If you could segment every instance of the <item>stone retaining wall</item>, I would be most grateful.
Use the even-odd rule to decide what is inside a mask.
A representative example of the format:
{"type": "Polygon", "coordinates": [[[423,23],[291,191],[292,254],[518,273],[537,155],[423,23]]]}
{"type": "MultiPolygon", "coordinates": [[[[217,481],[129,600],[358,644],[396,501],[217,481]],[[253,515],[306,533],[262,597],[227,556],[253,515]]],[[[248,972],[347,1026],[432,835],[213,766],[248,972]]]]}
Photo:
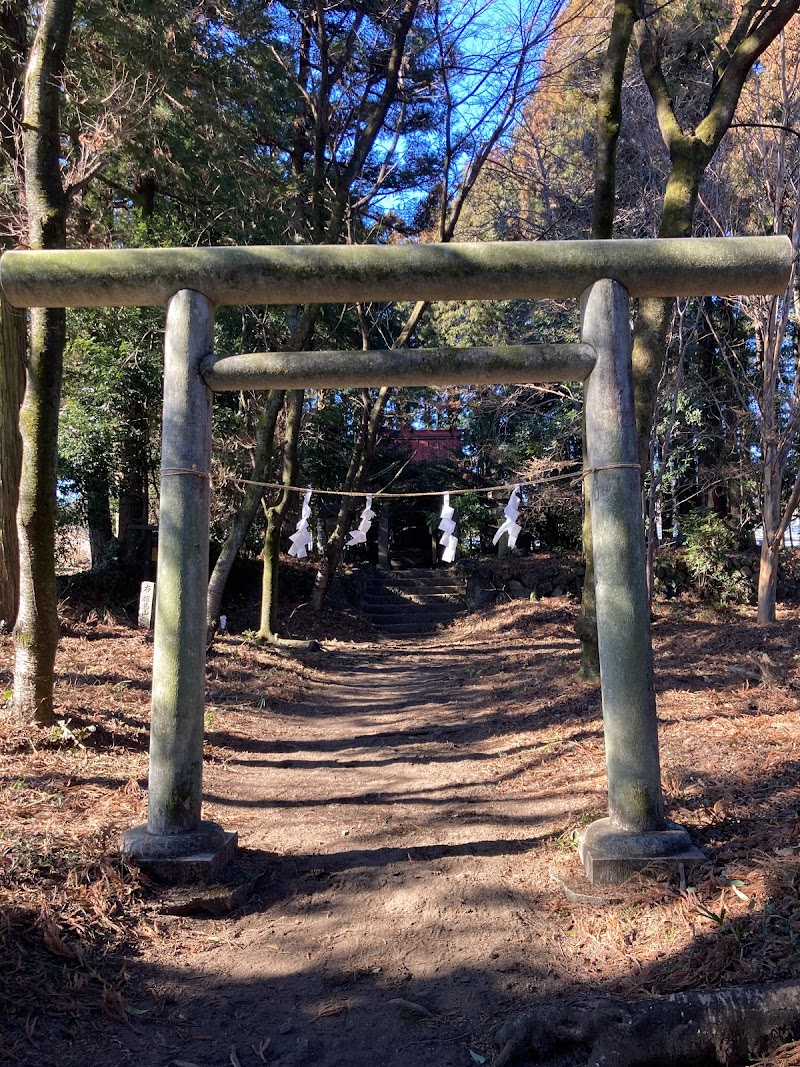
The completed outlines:
{"type": "MultiPolygon", "coordinates": [[[[466,578],[466,595],[469,606],[474,610],[480,610],[506,599],[535,599],[568,595],[579,600],[586,566],[576,553],[542,553],[524,557],[464,559],[457,565],[466,578]]],[[[681,550],[669,548],[658,552],[654,567],[654,590],[656,599],[673,599],[680,596],[697,594],[696,584],[681,550]]],[[[759,559],[755,553],[738,553],[731,556],[728,563],[728,573],[739,578],[742,591],[755,604],[758,575],[759,559]]],[[[800,602],[800,552],[786,555],[779,573],[778,600],[784,602],[800,602]]]]}

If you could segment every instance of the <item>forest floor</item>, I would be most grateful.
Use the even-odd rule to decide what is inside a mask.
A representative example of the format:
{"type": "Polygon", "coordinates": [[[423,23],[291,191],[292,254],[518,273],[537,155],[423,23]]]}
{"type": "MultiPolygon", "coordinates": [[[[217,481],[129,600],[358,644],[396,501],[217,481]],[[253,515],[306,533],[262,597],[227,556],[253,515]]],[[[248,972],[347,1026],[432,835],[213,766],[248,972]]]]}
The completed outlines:
{"type": "MultiPolygon", "coordinates": [[[[604,811],[605,779],[598,687],[579,681],[574,604],[565,600],[518,601],[464,620],[428,639],[382,640],[354,619],[340,618],[317,653],[288,656],[233,635],[219,639],[209,664],[204,814],[240,834],[239,879],[251,879],[250,900],[223,917],[174,914],[177,898],[137,875],[116,853],[119,832],[145,818],[147,720],[152,643],[149,635],[97,616],[65,624],[57,668],[58,728],[47,731],[3,723],[0,773],[0,983],[5,1027],[0,1060],[47,1067],[258,1067],[375,1067],[464,1067],[493,1061],[496,1027],[543,997],[607,994],[636,997],[686,989],[797,977],[800,970],[800,611],[783,611],[778,625],[757,628],[750,608],[721,614],[679,602],[656,607],[654,631],[664,784],[670,817],[685,825],[710,860],[687,881],[644,874],[621,887],[593,888],[583,879],[575,851],[574,831],[604,811]],[[772,664],[762,685],[763,652],[772,664]]],[[[10,687],[11,640],[0,638],[0,692],[10,687]]]]}

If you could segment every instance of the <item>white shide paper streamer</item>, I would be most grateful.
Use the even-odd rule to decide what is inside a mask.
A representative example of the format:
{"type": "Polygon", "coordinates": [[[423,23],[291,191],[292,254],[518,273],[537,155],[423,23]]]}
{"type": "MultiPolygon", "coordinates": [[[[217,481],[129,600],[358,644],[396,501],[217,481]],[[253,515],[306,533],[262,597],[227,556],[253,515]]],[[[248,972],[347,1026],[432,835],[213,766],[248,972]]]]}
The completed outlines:
{"type": "Polygon", "coordinates": [[[361,513],[359,525],[357,529],[349,532],[350,541],[346,542],[345,547],[351,547],[358,544],[366,543],[368,533],[371,527],[372,521],[377,515],[372,509],[372,505],[373,499],[372,495],[366,495],[366,507],[361,513]]]}
{"type": "Polygon", "coordinates": [[[296,530],[290,537],[291,545],[288,551],[289,555],[294,556],[300,559],[305,558],[307,554],[307,550],[313,547],[313,539],[309,530],[308,521],[311,514],[310,500],[313,490],[307,489],[304,495],[300,518],[296,530]]]}
{"type": "Polygon", "coordinates": [[[458,540],[455,536],[456,524],[454,520],[454,509],[450,505],[449,493],[445,493],[444,502],[441,514],[441,518],[438,528],[442,533],[439,543],[443,548],[442,562],[449,563],[454,562],[458,540]]]}
{"type": "Polygon", "coordinates": [[[515,485],[503,512],[505,519],[494,535],[492,542],[495,546],[504,534],[508,534],[508,547],[513,550],[522,527],[516,522],[519,514],[519,499],[520,485],[515,485]]]}

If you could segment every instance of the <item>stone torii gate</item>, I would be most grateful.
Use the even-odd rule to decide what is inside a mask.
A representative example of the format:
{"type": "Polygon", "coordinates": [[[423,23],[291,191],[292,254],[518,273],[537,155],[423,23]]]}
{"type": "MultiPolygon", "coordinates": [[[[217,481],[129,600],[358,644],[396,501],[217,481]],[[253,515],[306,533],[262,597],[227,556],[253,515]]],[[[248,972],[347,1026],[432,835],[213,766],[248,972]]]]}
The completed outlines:
{"type": "Polygon", "coordinates": [[[124,250],[7,252],[0,263],[0,282],[10,303],[18,307],[166,306],[162,466],[151,720],[148,823],[125,832],[122,849],[156,874],[177,881],[214,874],[234,854],[237,836],[201,818],[212,393],[221,390],[388,385],[439,385],[584,381],[586,430],[595,566],[598,633],[610,815],[585,829],[579,850],[588,877],[595,882],[620,881],[649,862],[699,859],[684,829],[665,821],[661,786],[641,508],[641,477],[636,444],[631,365],[630,298],[779,293],[787,286],[792,252],[786,237],[381,246],[243,247],[124,250]],[[213,352],[214,305],[432,300],[497,300],[581,297],[581,344],[432,350],[278,353],[226,356],[213,352]]]}

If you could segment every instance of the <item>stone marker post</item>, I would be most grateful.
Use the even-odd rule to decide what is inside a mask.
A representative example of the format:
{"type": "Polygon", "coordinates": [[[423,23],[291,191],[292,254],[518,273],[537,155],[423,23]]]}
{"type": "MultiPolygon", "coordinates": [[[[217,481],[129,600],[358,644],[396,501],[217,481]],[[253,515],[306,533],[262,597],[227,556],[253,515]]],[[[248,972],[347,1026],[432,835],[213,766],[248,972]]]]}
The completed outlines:
{"type": "Polygon", "coordinates": [[[153,626],[155,602],[155,583],[152,581],[144,581],[141,583],[137,623],[138,627],[142,629],[150,630],[153,626]]]}
{"type": "Polygon", "coordinates": [[[582,340],[595,348],[597,362],[585,385],[587,469],[590,491],[596,591],[596,604],[610,817],[596,821],[584,831],[579,848],[587,875],[593,883],[617,883],[653,861],[695,861],[703,858],[683,829],[665,821],[661,788],[649,608],[646,582],[641,491],[632,380],[630,310],[627,290],[614,280],[600,280],[585,291],[581,298],[582,340]]]}
{"type": "Polygon", "coordinates": [[[150,749],[148,824],[131,829],[123,837],[123,851],[161,877],[177,882],[215,873],[232,855],[237,839],[214,823],[201,821],[202,770],[205,690],[206,598],[209,570],[209,533],[211,433],[211,394],[200,377],[199,362],[213,350],[214,306],[205,296],[192,290],[181,290],[170,299],[166,312],[162,459],[150,749]]]}

